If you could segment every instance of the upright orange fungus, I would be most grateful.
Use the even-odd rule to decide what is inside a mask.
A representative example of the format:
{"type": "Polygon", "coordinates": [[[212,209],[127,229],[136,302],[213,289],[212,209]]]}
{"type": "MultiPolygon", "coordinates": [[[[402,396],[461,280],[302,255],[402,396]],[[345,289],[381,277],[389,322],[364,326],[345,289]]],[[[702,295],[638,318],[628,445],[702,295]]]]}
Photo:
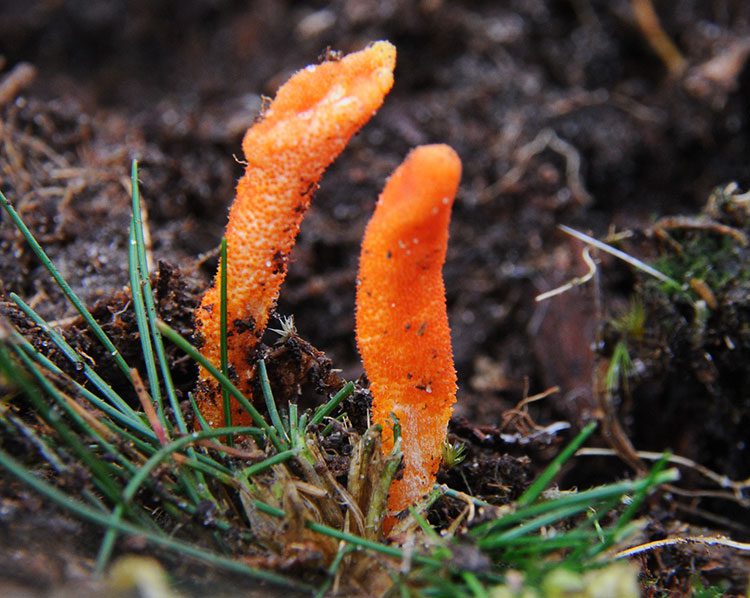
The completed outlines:
{"type": "Polygon", "coordinates": [[[440,462],[441,450],[456,394],[456,375],[453,361],[442,271],[446,254],[451,208],[460,179],[461,163],[456,153],[447,145],[429,145],[415,148],[388,181],[366,230],[361,252],[356,317],[357,341],[373,396],[373,420],[384,427],[384,450],[389,451],[393,444],[390,415],[394,413],[401,423],[405,469],[402,480],[394,482],[389,498],[389,508],[393,513],[402,510],[431,489],[440,462]]]}
{"type": "MultiPolygon", "coordinates": [[[[228,298],[228,362],[233,368],[238,388],[249,394],[253,374],[252,353],[264,331],[287,271],[287,257],[294,244],[300,225],[322,173],[342,151],[350,139],[373,115],[392,86],[396,52],[389,42],[377,42],[362,51],[300,70],[282,86],[260,120],[247,131],[243,141],[243,149],[247,165],[245,173],[239,182],[226,229],[228,298]]],[[[220,363],[219,275],[204,297],[197,313],[197,330],[204,340],[202,352],[217,367],[220,363]]],[[[224,423],[222,402],[215,383],[207,372],[202,371],[201,411],[212,427],[224,423]]],[[[233,400],[233,422],[247,422],[247,417],[233,400]]]]}

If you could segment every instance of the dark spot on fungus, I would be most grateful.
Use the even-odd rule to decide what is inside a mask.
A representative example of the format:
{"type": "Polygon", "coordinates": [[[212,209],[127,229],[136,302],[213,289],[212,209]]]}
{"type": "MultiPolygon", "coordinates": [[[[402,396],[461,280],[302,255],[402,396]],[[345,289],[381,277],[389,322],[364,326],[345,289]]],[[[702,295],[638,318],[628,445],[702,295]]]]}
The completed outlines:
{"type": "Polygon", "coordinates": [[[301,195],[304,196],[310,194],[315,191],[317,187],[316,183],[313,181],[308,183],[306,187],[302,190],[301,195]]]}
{"type": "Polygon", "coordinates": [[[205,337],[202,332],[196,330],[193,335],[193,342],[196,348],[200,349],[204,346],[206,341],[205,337]]]}
{"type": "Polygon", "coordinates": [[[242,319],[236,319],[232,322],[232,326],[235,331],[241,334],[250,331],[254,331],[256,327],[255,319],[251,316],[246,317],[248,318],[242,319]]]}
{"type": "Polygon", "coordinates": [[[287,254],[281,251],[276,251],[273,255],[271,260],[273,265],[273,269],[272,273],[277,274],[285,272],[286,268],[286,264],[288,260],[287,254]]]}

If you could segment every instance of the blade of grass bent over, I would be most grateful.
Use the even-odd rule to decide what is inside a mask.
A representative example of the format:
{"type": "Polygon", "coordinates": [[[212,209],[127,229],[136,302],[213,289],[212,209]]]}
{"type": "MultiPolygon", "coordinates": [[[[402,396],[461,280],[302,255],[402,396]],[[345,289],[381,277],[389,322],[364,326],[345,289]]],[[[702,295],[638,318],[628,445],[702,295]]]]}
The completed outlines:
{"type": "Polygon", "coordinates": [[[161,448],[149,458],[147,462],[141,466],[135,476],[133,476],[123,491],[123,500],[127,503],[131,501],[142,484],[153,470],[172,453],[204,439],[208,439],[235,433],[244,434],[261,433],[257,427],[243,426],[245,427],[220,428],[199,432],[195,432],[177,439],[161,448]]]}

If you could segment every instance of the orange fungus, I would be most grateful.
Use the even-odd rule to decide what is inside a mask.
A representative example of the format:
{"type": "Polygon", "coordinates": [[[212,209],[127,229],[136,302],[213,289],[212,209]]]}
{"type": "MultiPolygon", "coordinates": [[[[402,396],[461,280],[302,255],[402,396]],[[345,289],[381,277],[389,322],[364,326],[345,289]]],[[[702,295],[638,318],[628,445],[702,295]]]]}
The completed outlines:
{"type": "MultiPolygon", "coordinates": [[[[253,352],[267,325],[270,311],[274,306],[287,271],[287,257],[293,246],[302,220],[324,171],[342,151],[350,139],[373,115],[392,86],[396,51],[389,42],[377,42],[365,49],[339,59],[309,66],[293,75],[280,89],[260,120],[247,131],[243,141],[246,170],[238,184],[226,231],[227,253],[227,322],[228,360],[237,386],[248,395],[251,391],[253,352]]],[[[220,363],[220,287],[218,273],[213,287],[207,291],[197,312],[197,331],[203,341],[202,352],[217,368],[220,363]]],[[[216,384],[206,371],[201,371],[200,408],[208,423],[215,427],[224,424],[222,401],[216,384]]],[[[249,417],[232,401],[233,423],[246,423],[249,417]]]]}
{"type": "Polygon", "coordinates": [[[389,451],[393,444],[391,413],[398,417],[402,430],[404,465],[403,478],[394,482],[389,497],[390,512],[400,511],[416,501],[431,489],[441,459],[441,450],[457,391],[442,273],[446,253],[451,209],[460,179],[461,162],[454,150],[445,145],[427,145],[414,149],[392,175],[380,197],[363,239],[357,294],[356,327],[358,344],[373,397],[373,420],[384,428],[384,450],[389,451]]]}

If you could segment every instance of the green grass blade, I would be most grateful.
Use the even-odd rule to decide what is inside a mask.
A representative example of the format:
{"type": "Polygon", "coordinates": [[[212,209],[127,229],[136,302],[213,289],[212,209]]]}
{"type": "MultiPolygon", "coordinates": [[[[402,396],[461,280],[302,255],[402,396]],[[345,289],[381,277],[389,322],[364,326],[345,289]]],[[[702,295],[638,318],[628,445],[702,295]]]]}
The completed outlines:
{"type": "MultiPolygon", "coordinates": [[[[263,417],[247,398],[243,395],[229,379],[225,376],[185,339],[177,332],[162,321],[158,321],[158,326],[162,335],[188,355],[207,370],[221,385],[226,387],[230,394],[246,409],[257,426],[261,428],[269,439],[272,437],[271,428],[263,417]]],[[[282,446],[275,444],[277,450],[282,450],[282,446]]]]}
{"type": "Polygon", "coordinates": [[[560,452],[541,474],[517,500],[517,506],[522,507],[530,504],[536,500],[547,487],[552,480],[559,472],[564,464],[578,449],[593,432],[597,426],[596,422],[591,422],[583,428],[572,442],[568,444],[564,450],[560,452]]]}
{"type": "Polygon", "coordinates": [[[318,425],[335,410],[338,405],[345,399],[353,393],[355,387],[354,383],[350,381],[345,384],[329,401],[317,408],[313,416],[310,421],[309,425],[318,425]]]}
{"type": "Polygon", "coordinates": [[[122,502],[115,505],[109,518],[109,524],[99,549],[96,560],[94,572],[97,576],[101,575],[104,571],[113,551],[119,530],[113,525],[121,522],[125,507],[122,502]]]}
{"type": "MultiPolygon", "coordinates": [[[[220,354],[221,370],[223,375],[229,378],[228,354],[227,331],[227,245],[226,238],[222,238],[220,249],[220,354]]],[[[232,426],[232,416],[231,411],[230,396],[227,388],[222,385],[221,390],[225,426],[232,426]]],[[[230,436],[228,439],[229,446],[233,446],[233,440],[230,436]]]]}
{"type": "MultiPolygon", "coordinates": [[[[552,500],[537,503],[520,509],[493,521],[486,522],[470,531],[470,535],[476,537],[486,536],[525,520],[548,512],[552,510],[571,505],[584,505],[584,509],[591,505],[633,492],[638,492],[645,486],[649,485],[649,480],[640,479],[615,483],[597,487],[583,491],[570,493],[552,500]]],[[[679,478],[678,470],[670,469],[659,474],[654,480],[656,485],[673,482],[679,478]]]]}
{"type": "Polygon", "coordinates": [[[208,439],[231,434],[246,434],[261,433],[258,428],[246,426],[239,426],[230,428],[221,428],[193,433],[175,440],[161,448],[151,456],[148,460],[131,479],[123,492],[123,499],[127,504],[131,501],[140,487],[154,469],[171,454],[196,442],[203,439],[208,439]]]}
{"type": "Polygon", "coordinates": [[[0,203],[39,260],[55,281],[63,293],[88,325],[92,332],[107,350],[114,360],[120,370],[129,381],[130,378],[130,368],[118,350],[101,327],[96,321],[80,299],[61,275],[33,235],[2,192],[0,192],[0,203]]]}
{"type": "Polygon", "coordinates": [[[333,584],[336,576],[344,558],[354,550],[352,547],[342,542],[340,545],[336,555],[328,568],[326,572],[327,578],[318,589],[315,595],[315,598],[324,598],[333,584]]]}
{"type": "Polygon", "coordinates": [[[298,449],[290,449],[278,453],[264,460],[247,467],[242,472],[243,475],[249,478],[260,473],[273,466],[282,463],[299,454],[300,450],[298,449]]]}
{"type": "MultiPolygon", "coordinates": [[[[138,163],[133,159],[131,170],[131,208],[132,212],[131,227],[131,253],[133,248],[133,236],[136,262],[135,274],[131,270],[131,279],[136,274],[139,281],[138,287],[133,289],[133,297],[142,344],[145,342],[144,356],[150,381],[155,377],[154,351],[172,412],[178,431],[185,435],[188,431],[174,387],[170,368],[160,333],[157,326],[158,318],[151,285],[145,243],[138,176],[138,163]],[[150,339],[144,336],[143,314],[144,309],[150,339]]],[[[210,494],[201,473],[196,471],[197,483],[189,472],[183,471],[180,477],[188,495],[196,503],[201,498],[216,503],[214,497],[210,494]]],[[[164,412],[158,378],[150,385],[157,390],[154,399],[164,412]]],[[[170,424],[165,417],[161,424],[168,430],[170,424]]],[[[195,455],[191,446],[187,454],[194,459],[195,455]]]]}
{"type": "Polygon", "coordinates": [[[474,573],[467,571],[462,571],[461,576],[470,592],[474,598],[489,598],[489,594],[487,590],[481,583],[474,573]]]}
{"type": "Polygon", "coordinates": [[[160,332],[157,325],[158,319],[149,274],[145,245],[138,179],[138,168],[137,161],[133,159],[131,173],[131,193],[133,217],[133,227],[135,232],[136,252],[141,290],[154,348],[169,402],[179,431],[184,434],[188,431],[174,387],[170,369],[160,332]]]}
{"type": "Polygon", "coordinates": [[[137,244],[134,218],[131,218],[130,231],[130,239],[128,257],[130,282],[132,299],[141,346],[141,350],[145,365],[152,400],[156,408],[157,416],[164,430],[171,432],[171,426],[167,420],[164,409],[156,366],[156,362],[151,343],[151,336],[144,303],[139,270],[137,252],[137,244]]]}
{"type": "MultiPolygon", "coordinates": [[[[341,540],[355,546],[369,550],[381,554],[403,560],[405,555],[403,550],[394,546],[371,540],[345,532],[329,526],[311,521],[307,521],[305,524],[308,529],[327,536],[341,540]]],[[[411,554],[411,560],[415,563],[436,566],[442,566],[443,562],[434,558],[425,556],[420,554],[411,554]]]]}
{"type": "Polygon", "coordinates": [[[284,425],[279,415],[275,401],[272,392],[264,359],[260,359],[258,363],[259,378],[262,392],[271,421],[281,439],[284,446],[288,446],[290,441],[287,430],[284,425]]]}
{"type": "Polygon", "coordinates": [[[643,486],[635,492],[629,503],[624,510],[613,527],[610,541],[596,546],[592,547],[588,554],[591,558],[609,548],[612,544],[618,540],[626,526],[630,524],[649,492],[656,486],[659,475],[663,472],[668,462],[669,454],[665,453],[661,459],[654,464],[645,480],[643,486]]]}
{"type": "Polygon", "coordinates": [[[591,507],[587,504],[576,504],[560,508],[538,516],[516,526],[505,532],[500,533],[481,539],[478,543],[479,547],[486,550],[493,550],[505,547],[506,540],[511,540],[536,531],[543,527],[560,521],[586,511],[591,507]]]}
{"type": "Polygon", "coordinates": [[[111,516],[100,511],[86,506],[66,495],[46,482],[38,479],[8,454],[0,449],[0,465],[15,477],[62,508],[84,519],[103,526],[114,526],[118,531],[134,536],[142,536],[152,543],[177,553],[223,569],[282,586],[309,592],[315,591],[313,587],[287,578],[275,573],[251,567],[243,563],[205,550],[196,546],[192,543],[185,542],[144,529],[122,521],[116,523],[111,521],[111,516]]]}
{"type": "Polygon", "coordinates": [[[62,335],[51,328],[46,321],[42,318],[15,293],[10,293],[9,297],[22,311],[29,318],[45,333],[77,369],[81,369],[85,375],[115,407],[135,420],[139,420],[137,413],[116,393],[112,389],[96,372],[67,342],[62,335]]]}

